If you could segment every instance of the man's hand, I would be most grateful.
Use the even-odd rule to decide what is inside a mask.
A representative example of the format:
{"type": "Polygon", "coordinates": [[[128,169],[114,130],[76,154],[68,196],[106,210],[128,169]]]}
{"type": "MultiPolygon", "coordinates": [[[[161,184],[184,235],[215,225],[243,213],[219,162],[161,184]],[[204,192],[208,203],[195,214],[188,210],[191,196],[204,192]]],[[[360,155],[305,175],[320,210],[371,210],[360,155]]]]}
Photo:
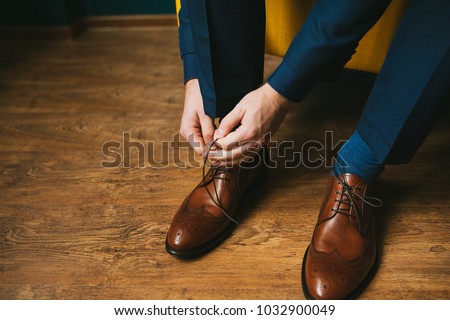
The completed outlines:
{"type": "Polygon", "coordinates": [[[204,107],[200,89],[198,79],[193,79],[186,82],[185,89],[185,101],[183,114],[180,127],[180,133],[184,138],[188,140],[196,152],[201,155],[203,154],[205,144],[213,140],[213,137],[215,128],[213,119],[204,113],[204,107]]]}
{"type": "Polygon", "coordinates": [[[208,158],[212,161],[220,162],[223,165],[229,166],[234,165],[254,154],[264,143],[268,133],[274,134],[283,120],[287,112],[289,107],[293,102],[285,98],[275,91],[267,82],[265,85],[247,94],[235,107],[228,115],[223,118],[218,129],[215,132],[214,139],[218,138],[217,143],[221,148],[210,152],[208,158]]]}

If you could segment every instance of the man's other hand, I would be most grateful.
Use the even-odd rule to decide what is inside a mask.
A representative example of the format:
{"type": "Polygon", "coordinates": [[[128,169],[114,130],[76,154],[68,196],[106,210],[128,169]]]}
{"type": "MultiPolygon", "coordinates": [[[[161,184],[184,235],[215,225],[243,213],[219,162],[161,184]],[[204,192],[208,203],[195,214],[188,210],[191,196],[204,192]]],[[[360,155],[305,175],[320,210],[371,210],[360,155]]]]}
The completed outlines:
{"type": "Polygon", "coordinates": [[[214,132],[214,139],[218,139],[217,144],[221,147],[210,152],[208,157],[211,161],[220,163],[227,166],[235,165],[241,161],[247,159],[266,142],[269,133],[274,134],[279,127],[285,116],[292,102],[282,96],[267,83],[255,90],[247,94],[235,107],[232,111],[223,118],[218,129],[214,132]]]}

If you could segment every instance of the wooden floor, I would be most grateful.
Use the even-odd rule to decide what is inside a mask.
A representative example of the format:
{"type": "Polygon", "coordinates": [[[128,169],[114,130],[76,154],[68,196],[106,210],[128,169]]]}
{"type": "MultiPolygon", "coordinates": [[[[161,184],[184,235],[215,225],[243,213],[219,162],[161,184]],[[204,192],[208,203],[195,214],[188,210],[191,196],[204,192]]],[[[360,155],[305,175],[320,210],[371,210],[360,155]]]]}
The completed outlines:
{"type": "MultiPolygon", "coordinates": [[[[167,228],[179,204],[200,178],[200,168],[180,168],[175,163],[165,168],[138,167],[136,151],[130,167],[102,168],[101,160],[111,160],[102,155],[102,145],[109,140],[122,141],[123,132],[130,132],[132,141],[154,141],[156,154],[161,154],[161,141],[170,141],[178,129],[183,100],[182,69],[178,54],[176,29],[159,29],[141,31],[87,32],[75,41],[0,39],[0,66],[0,299],[303,299],[300,280],[302,257],[309,242],[327,179],[327,169],[309,169],[302,166],[296,169],[272,169],[266,184],[243,203],[246,218],[227,241],[212,253],[193,261],[180,261],[166,254],[164,245],[167,228]]],[[[442,119],[412,162],[407,166],[388,167],[376,187],[385,204],[377,213],[378,239],[380,244],[381,262],[378,273],[361,298],[366,299],[450,299],[450,293],[450,128],[448,112],[442,119]]],[[[349,136],[354,129],[372,81],[372,76],[346,72],[337,82],[317,86],[304,102],[292,111],[275,137],[277,141],[293,139],[298,150],[306,140],[324,141],[326,131],[333,131],[335,142],[349,136]]],[[[275,68],[280,59],[268,56],[266,74],[275,68]]],[[[162,159],[169,160],[174,157],[170,154],[162,159]]]]}

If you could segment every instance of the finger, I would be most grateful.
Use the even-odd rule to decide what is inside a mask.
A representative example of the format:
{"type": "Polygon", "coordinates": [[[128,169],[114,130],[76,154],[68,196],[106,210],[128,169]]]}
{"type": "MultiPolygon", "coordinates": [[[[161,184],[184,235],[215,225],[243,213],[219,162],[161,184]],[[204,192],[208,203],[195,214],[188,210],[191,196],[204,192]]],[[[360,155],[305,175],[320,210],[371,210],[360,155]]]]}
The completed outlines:
{"type": "Polygon", "coordinates": [[[203,148],[202,158],[209,158],[209,154],[214,151],[218,150],[217,146],[213,140],[205,144],[203,148]]]}
{"type": "Polygon", "coordinates": [[[222,149],[218,150],[210,151],[207,158],[211,161],[220,161],[224,162],[235,161],[240,161],[246,159],[255,157],[258,153],[262,145],[262,141],[258,143],[247,143],[231,150],[224,150],[222,149]]]}
{"type": "Polygon", "coordinates": [[[214,160],[210,161],[211,165],[213,166],[230,167],[234,167],[239,165],[244,162],[250,162],[254,159],[253,158],[252,156],[246,156],[243,154],[241,154],[232,159],[224,160],[214,160]]]}
{"type": "Polygon", "coordinates": [[[204,142],[203,137],[201,133],[200,128],[191,128],[188,132],[187,136],[186,137],[187,140],[193,148],[196,153],[200,155],[202,155],[205,143],[204,142]]]}
{"type": "Polygon", "coordinates": [[[201,130],[203,138],[204,143],[208,143],[214,140],[213,139],[213,138],[215,130],[213,119],[206,115],[201,117],[200,118],[201,130]]]}
{"type": "Polygon", "coordinates": [[[212,166],[229,167],[233,167],[239,165],[240,161],[241,163],[241,158],[236,157],[238,158],[232,159],[232,158],[224,160],[208,159],[208,160],[211,165],[212,166]]]}
{"type": "Polygon", "coordinates": [[[226,150],[230,150],[244,144],[258,142],[250,139],[252,136],[250,130],[247,129],[246,126],[240,126],[234,131],[233,131],[224,137],[220,139],[218,139],[216,143],[223,149],[226,150]]]}
{"type": "Polygon", "coordinates": [[[220,123],[218,128],[215,133],[214,138],[215,139],[221,138],[226,136],[239,124],[241,120],[243,115],[241,111],[241,108],[237,105],[234,109],[223,118],[220,123]]]}

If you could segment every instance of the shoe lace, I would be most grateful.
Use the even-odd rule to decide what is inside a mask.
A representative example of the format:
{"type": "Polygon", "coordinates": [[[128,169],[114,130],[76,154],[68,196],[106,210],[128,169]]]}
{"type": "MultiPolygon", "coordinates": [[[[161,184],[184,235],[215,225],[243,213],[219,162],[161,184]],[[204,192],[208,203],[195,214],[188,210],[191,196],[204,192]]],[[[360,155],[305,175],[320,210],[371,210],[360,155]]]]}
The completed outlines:
{"type": "Polygon", "coordinates": [[[204,188],[215,205],[220,208],[222,212],[228,219],[237,224],[240,223],[233,218],[228,214],[225,208],[222,203],[221,199],[219,196],[218,189],[216,184],[216,180],[223,180],[231,182],[231,179],[226,177],[226,173],[233,173],[233,167],[217,166],[208,166],[207,160],[212,147],[217,144],[217,139],[216,139],[206,145],[207,151],[204,155],[203,159],[202,178],[202,182],[196,188],[204,188]],[[213,187],[213,194],[207,186],[212,183],[213,187]],[[206,172],[206,167],[209,167],[210,176],[207,180],[208,172],[206,172]]]}
{"type": "MultiPolygon", "coordinates": [[[[333,214],[329,217],[318,223],[318,225],[324,222],[334,218],[338,213],[356,220],[358,225],[358,229],[361,234],[362,230],[362,224],[363,222],[358,212],[358,209],[355,203],[357,199],[370,206],[377,208],[382,207],[383,203],[381,199],[375,197],[367,196],[362,196],[355,191],[362,190],[357,186],[350,186],[347,182],[345,177],[342,173],[342,169],[338,163],[338,172],[334,167],[332,170],[332,174],[337,181],[338,184],[342,185],[342,191],[335,191],[339,198],[333,201],[338,203],[336,209],[331,207],[333,214]],[[351,208],[355,214],[351,214],[351,208]],[[344,207],[341,205],[343,204],[347,205],[344,207]]],[[[365,225],[366,229],[368,227],[365,225]]]]}

